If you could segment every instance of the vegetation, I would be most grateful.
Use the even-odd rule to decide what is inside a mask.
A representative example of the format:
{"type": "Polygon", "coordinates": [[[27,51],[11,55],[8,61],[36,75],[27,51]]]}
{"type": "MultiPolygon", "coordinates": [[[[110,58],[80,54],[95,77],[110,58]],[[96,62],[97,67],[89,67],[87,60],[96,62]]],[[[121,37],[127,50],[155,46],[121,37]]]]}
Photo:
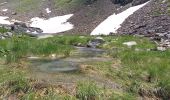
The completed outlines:
{"type": "MultiPolygon", "coordinates": [[[[0,60],[1,64],[0,69],[0,98],[15,96],[18,98],[30,100],[38,99],[49,100],[57,99],[62,100],[77,100],[75,99],[85,100],[134,100],[138,97],[159,98],[168,99],[170,96],[170,80],[168,75],[170,74],[170,62],[169,60],[170,50],[164,51],[165,52],[157,51],[152,51],[156,46],[149,39],[145,38],[130,36],[111,36],[103,37],[106,42],[98,47],[108,51],[106,55],[102,55],[113,59],[115,60],[111,60],[100,62],[87,62],[85,69],[80,72],[80,74],[76,73],[76,75],[85,74],[93,75],[97,75],[109,80],[120,85],[122,89],[114,89],[102,86],[95,81],[86,80],[75,83],[75,86],[71,93],[66,90],[60,86],[56,86],[49,83],[41,82],[41,80],[35,80],[28,78],[29,72],[27,62],[24,60],[29,56],[33,56],[48,57],[52,54],[61,55],[65,57],[69,56],[75,45],[86,46],[89,40],[90,40],[96,37],[82,36],[72,36],[60,35],[49,38],[43,39],[38,39],[30,37],[23,35],[19,36],[14,36],[10,38],[4,40],[0,40],[0,60]],[[130,47],[122,44],[129,41],[136,41],[137,45],[130,47]],[[2,63],[7,62],[8,64],[2,63]]],[[[2,31],[6,30],[0,29],[2,31]]]]}
{"type": "Polygon", "coordinates": [[[69,56],[70,53],[73,49],[73,45],[79,44],[84,45],[89,39],[88,37],[81,40],[79,36],[57,36],[53,38],[43,39],[30,38],[30,37],[24,35],[22,36],[15,36],[12,38],[11,38],[4,40],[0,40],[0,46],[1,56],[4,56],[6,59],[8,63],[13,62],[15,62],[22,58],[34,55],[35,56],[47,56],[51,54],[63,55],[64,56],[69,56]]]}
{"type": "Polygon", "coordinates": [[[77,97],[81,100],[88,100],[99,99],[100,94],[100,90],[97,86],[96,83],[92,82],[80,82],[79,84],[78,82],[77,93],[77,97]]]}

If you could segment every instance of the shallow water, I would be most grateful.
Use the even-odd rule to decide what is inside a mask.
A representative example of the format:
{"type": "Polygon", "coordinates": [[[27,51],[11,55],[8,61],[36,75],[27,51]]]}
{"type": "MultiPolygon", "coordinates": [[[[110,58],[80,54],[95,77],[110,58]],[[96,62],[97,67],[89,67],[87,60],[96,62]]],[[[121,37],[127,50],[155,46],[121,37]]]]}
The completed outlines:
{"type": "Polygon", "coordinates": [[[100,61],[104,61],[108,59],[102,58],[102,56],[107,52],[101,49],[90,48],[82,47],[75,47],[76,49],[71,55],[70,57],[59,59],[45,59],[47,60],[41,59],[31,60],[31,63],[33,67],[33,71],[34,70],[45,72],[49,72],[47,73],[53,72],[51,73],[58,72],[67,72],[78,71],[79,69],[79,65],[82,63],[91,62],[100,61]]]}
{"type": "Polygon", "coordinates": [[[40,80],[44,80],[42,81],[54,84],[62,84],[62,85],[66,84],[70,84],[69,87],[72,84],[74,84],[80,81],[94,81],[98,84],[106,87],[116,89],[120,87],[119,85],[113,82],[109,79],[104,76],[97,73],[90,73],[82,72],[81,65],[95,62],[102,62],[113,61],[113,59],[111,58],[105,57],[105,53],[107,53],[107,51],[100,49],[92,48],[80,47],[76,47],[76,51],[72,52],[70,57],[58,59],[35,59],[31,60],[31,77],[40,80]]]}

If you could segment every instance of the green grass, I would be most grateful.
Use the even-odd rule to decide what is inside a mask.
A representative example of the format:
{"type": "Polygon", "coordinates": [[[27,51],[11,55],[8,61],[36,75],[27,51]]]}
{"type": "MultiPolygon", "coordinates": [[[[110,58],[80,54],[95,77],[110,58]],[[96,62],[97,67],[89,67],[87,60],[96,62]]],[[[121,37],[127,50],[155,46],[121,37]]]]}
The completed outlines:
{"type": "Polygon", "coordinates": [[[139,90],[143,89],[147,91],[153,91],[154,89],[161,88],[163,92],[162,93],[161,98],[165,98],[169,97],[168,93],[170,93],[169,89],[170,79],[168,76],[170,73],[170,50],[164,51],[166,52],[156,51],[149,51],[146,49],[151,49],[156,47],[154,43],[150,41],[146,38],[142,38],[131,36],[120,36],[116,37],[104,37],[107,42],[103,45],[100,47],[108,50],[110,50],[109,51],[108,55],[114,58],[116,60],[112,62],[97,62],[89,63],[90,67],[89,68],[99,73],[104,75],[107,78],[111,79],[116,82],[122,85],[126,92],[131,93],[137,96],[139,92],[139,90]],[[125,42],[129,41],[136,41],[137,45],[130,48],[122,44],[125,42]],[[137,47],[139,50],[135,51],[137,47]],[[111,49],[113,48],[118,48],[116,49],[111,49]],[[116,64],[119,66],[114,66],[116,64]]]}
{"type": "MultiPolygon", "coordinates": [[[[170,50],[164,51],[165,52],[157,51],[147,51],[157,46],[147,38],[143,38],[131,36],[108,36],[103,38],[107,41],[102,45],[98,47],[108,50],[107,56],[113,58],[113,61],[95,62],[87,63],[89,69],[93,70],[99,75],[103,76],[104,78],[109,79],[114,82],[122,86],[123,91],[111,90],[105,88],[100,86],[94,82],[81,82],[77,84],[76,93],[75,95],[65,94],[56,94],[53,90],[49,90],[49,94],[42,97],[46,100],[54,98],[59,99],[71,100],[82,99],[82,100],[87,99],[87,100],[92,99],[96,100],[100,99],[113,100],[113,99],[118,100],[135,100],[139,96],[139,92],[142,90],[148,91],[152,91],[159,88],[161,93],[160,98],[166,99],[170,97],[170,77],[169,79],[170,71],[170,50]],[[130,48],[122,44],[129,41],[136,41],[137,45],[130,48]]],[[[47,56],[53,54],[69,56],[70,52],[74,49],[73,46],[78,44],[85,45],[94,37],[84,36],[83,38],[79,36],[67,36],[56,36],[51,38],[43,39],[37,40],[39,39],[31,38],[26,36],[18,37],[14,37],[10,39],[0,40],[0,50],[1,58],[6,58],[6,60],[10,62],[14,60],[15,61],[19,60],[30,55],[47,56]]],[[[9,84],[10,82],[14,85],[8,85],[10,90],[9,94],[10,93],[16,92],[19,90],[26,91],[31,87],[27,79],[24,79],[25,75],[21,75],[20,71],[14,71],[17,69],[9,69],[7,70],[2,67],[2,71],[0,68],[0,83],[8,82],[9,84]]],[[[38,92],[31,89],[28,93],[28,90],[22,98],[32,98],[32,100],[37,96],[38,92]]],[[[5,90],[4,86],[1,86],[2,90],[5,90]]],[[[152,95],[159,96],[154,94],[152,95]]]]}
{"type": "Polygon", "coordinates": [[[127,46],[122,44],[125,42],[134,41],[136,41],[138,45],[134,46],[136,48],[146,49],[150,48],[154,48],[155,46],[155,44],[151,42],[148,38],[143,38],[137,37],[130,35],[125,35],[121,36],[108,36],[104,37],[106,41],[106,44],[101,47],[103,48],[110,49],[114,47],[121,48],[127,48],[127,46]]]}
{"type": "Polygon", "coordinates": [[[17,36],[13,36],[15,37],[4,40],[0,40],[0,51],[1,51],[0,55],[6,57],[8,63],[13,62],[15,62],[21,59],[22,58],[33,55],[36,56],[47,56],[51,54],[55,54],[60,55],[69,56],[71,51],[74,49],[73,46],[79,44],[84,45],[88,42],[90,38],[88,37],[86,37],[82,39],[78,36],[56,36],[51,38],[45,39],[39,39],[39,40],[35,38],[31,38],[23,35],[24,36],[19,37],[17,36]]]}
{"type": "Polygon", "coordinates": [[[5,27],[0,27],[0,32],[2,33],[9,32],[9,30],[4,28],[5,27]]]}
{"type": "Polygon", "coordinates": [[[27,91],[28,87],[29,88],[27,79],[23,76],[25,75],[24,72],[19,72],[21,71],[11,67],[9,67],[2,65],[0,67],[0,77],[1,75],[0,82],[0,91],[1,97],[3,93],[4,95],[4,97],[11,94],[20,92],[21,91],[27,91]]]}
{"type": "Polygon", "coordinates": [[[79,82],[77,88],[77,97],[81,100],[94,100],[99,99],[100,93],[100,88],[95,84],[97,83],[91,82],[79,82]]]}

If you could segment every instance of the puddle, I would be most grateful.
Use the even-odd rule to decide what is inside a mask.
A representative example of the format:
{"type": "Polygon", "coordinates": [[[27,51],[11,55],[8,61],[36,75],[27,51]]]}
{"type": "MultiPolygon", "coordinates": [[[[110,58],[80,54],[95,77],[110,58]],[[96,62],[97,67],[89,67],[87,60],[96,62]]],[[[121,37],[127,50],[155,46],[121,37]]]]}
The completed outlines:
{"type": "Polygon", "coordinates": [[[55,72],[69,72],[78,71],[79,69],[79,65],[82,63],[98,61],[104,61],[108,59],[102,58],[102,56],[105,52],[104,50],[100,49],[92,48],[80,47],[76,47],[76,50],[72,53],[70,57],[59,59],[54,60],[48,59],[50,60],[37,59],[31,60],[31,63],[33,67],[33,70],[45,72],[51,73],[50,72],[54,73],[55,72]]]}
{"type": "Polygon", "coordinates": [[[106,51],[101,49],[91,48],[80,47],[76,47],[76,49],[75,51],[71,53],[70,57],[59,59],[52,59],[54,60],[48,59],[33,59],[30,61],[31,63],[32,64],[30,74],[31,72],[31,77],[48,82],[55,84],[57,83],[66,84],[73,84],[80,81],[94,81],[98,84],[110,88],[116,89],[120,86],[110,80],[104,76],[99,74],[87,73],[82,72],[80,66],[83,64],[87,64],[93,62],[105,62],[114,60],[112,58],[104,57],[106,51]]]}

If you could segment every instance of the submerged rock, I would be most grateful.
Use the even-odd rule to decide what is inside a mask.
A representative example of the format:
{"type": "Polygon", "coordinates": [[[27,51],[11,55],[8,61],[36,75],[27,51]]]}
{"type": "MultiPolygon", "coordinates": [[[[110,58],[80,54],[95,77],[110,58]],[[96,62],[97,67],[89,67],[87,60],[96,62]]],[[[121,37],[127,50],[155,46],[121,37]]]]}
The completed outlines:
{"type": "Polygon", "coordinates": [[[106,41],[101,37],[96,37],[96,38],[90,41],[89,42],[87,46],[90,47],[95,48],[104,43],[106,41]]]}

